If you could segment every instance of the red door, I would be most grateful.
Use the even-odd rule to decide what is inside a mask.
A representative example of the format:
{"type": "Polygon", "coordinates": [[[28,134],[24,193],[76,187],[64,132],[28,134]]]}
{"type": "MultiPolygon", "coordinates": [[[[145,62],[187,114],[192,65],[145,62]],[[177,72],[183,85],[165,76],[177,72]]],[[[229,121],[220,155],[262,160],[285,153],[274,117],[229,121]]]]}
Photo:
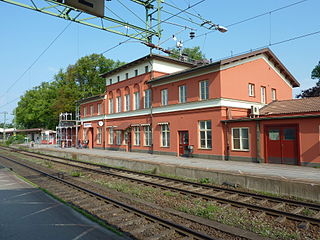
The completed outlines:
{"type": "Polygon", "coordinates": [[[287,164],[297,165],[299,163],[298,154],[297,128],[296,126],[271,126],[266,128],[266,160],[268,163],[287,164]]]}
{"type": "Polygon", "coordinates": [[[189,152],[188,149],[189,142],[189,138],[188,131],[179,131],[179,156],[187,156],[189,152]]]}

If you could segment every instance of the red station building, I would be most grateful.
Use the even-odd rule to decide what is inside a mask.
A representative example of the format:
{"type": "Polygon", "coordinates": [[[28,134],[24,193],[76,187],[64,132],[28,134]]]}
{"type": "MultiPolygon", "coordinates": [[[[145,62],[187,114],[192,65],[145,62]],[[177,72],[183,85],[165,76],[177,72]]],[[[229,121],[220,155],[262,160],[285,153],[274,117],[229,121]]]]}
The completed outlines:
{"type": "Polygon", "coordinates": [[[88,141],[89,148],[142,152],[190,157],[196,157],[221,160],[232,160],[316,166],[320,166],[320,145],[319,141],[320,111],[320,98],[292,99],[292,88],[300,86],[298,82],[272,52],[267,48],[211,63],[199,65],[155,54],[145,56],[102,75],[106,80],[106,89],[105,94],[80,100],[80,120],[79,139],[88,141]]]}

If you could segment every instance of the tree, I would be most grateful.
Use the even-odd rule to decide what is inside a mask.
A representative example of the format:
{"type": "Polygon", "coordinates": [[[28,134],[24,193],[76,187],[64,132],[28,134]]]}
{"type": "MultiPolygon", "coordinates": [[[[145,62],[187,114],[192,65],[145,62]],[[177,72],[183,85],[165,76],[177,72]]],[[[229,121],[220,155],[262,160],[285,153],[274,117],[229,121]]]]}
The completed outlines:
{"type": "MultiPolygon", "coordinates": [[[[201,60],[205,59],[205,56],[201,51],[199,46],[195,46],[197,47],[189,48],[184,48],[181,53],[183,55],[185,55],[192,60],[201,60]]],[[[180,51],[176,49],[171,50],[172,53],[169,55],[172,57],[176,58],[180,58],[180,51]]]]}
{"type": "Polygon", "coordinates": [[[73,65],[69,65],[64,72],[61,68],[59,71],[54,77],[52,83],[44,82],[39,86],[38,86],[26,92],[21,98],[16,109],[16,115],[15,117],[17,125],[22,128],[38,128],[55,129],[58,123],[59,112],[75,112],[75,108],[76,100],[103,93],[105,90],[105,80],[100,75],[124,64],[123,62],[111,60],[106,58],[102,55],[96,54],[92,54],[81,58],[73,65]]]}
{"type": "Polygon", "coordinates": [[[300,94],[297,95],[298,98],[316,97],[320,96],[320,60],[319,62],[312,71],[311,73],[311,77],[312,79],[316,79],[318,80],[315,86],[305,90],[302,90],[300,94]]]}

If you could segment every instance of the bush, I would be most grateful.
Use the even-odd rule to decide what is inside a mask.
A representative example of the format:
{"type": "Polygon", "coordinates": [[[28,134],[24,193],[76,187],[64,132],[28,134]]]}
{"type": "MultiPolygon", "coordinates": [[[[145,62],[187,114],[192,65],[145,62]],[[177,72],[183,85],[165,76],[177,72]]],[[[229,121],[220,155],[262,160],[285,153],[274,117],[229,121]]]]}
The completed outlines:
{"type": "Polygon", "coordinates": [[[11,136],[6,140],[6,145],[17,144],[24,143],[25,136],[21,134],[17,134],[19,135],[11,136]]]}

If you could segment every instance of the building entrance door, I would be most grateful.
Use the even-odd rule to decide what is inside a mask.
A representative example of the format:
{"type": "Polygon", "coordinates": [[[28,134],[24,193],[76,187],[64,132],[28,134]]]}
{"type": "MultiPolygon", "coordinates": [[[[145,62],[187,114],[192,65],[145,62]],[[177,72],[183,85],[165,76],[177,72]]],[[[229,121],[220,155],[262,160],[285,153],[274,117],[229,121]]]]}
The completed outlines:
{"type": "Polygon", "coordinates": [[[189,152],[188,145],[189,147],[189,136],[188,131],[179,131],[179,156],[188,156],[189,152]]]}
{"type": "Polygon", "coordinates": [[[266,161],[269,163],[285,164],[298,165],[299,163],[298,151],[297,128],[296,126],[270,126],[266,128],[266,161]]]}

